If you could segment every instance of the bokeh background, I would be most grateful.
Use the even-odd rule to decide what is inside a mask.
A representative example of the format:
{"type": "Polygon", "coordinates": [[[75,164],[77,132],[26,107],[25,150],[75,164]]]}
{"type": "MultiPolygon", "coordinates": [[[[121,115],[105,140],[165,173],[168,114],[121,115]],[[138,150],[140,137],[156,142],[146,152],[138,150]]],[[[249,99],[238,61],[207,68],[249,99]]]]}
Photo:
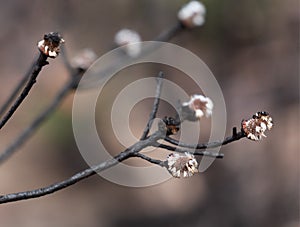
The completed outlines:
{"type": "MultiPolygon", "coordinates": [[[[210,68],[221,86],[226,102],[228,118],[227,134],[231,134],[231,127],[239,125],[241,120],[250,116],[257,111],[266,110],[272,114],[275,124],[274,129],[268,133],[268,137],[257,143],[245,139],[223,147],[224,159],[215,161],[208,170],[189,179],[173,179],[159,185],[145,188],[127,188],[109,182],[96,175],[55,194],[36,199],[0,205],[0,226],[6,227],[19,226],[65,226],[113,227],[121,226],[253,226],[299,227],[299,2],[295,0],[205,0],[207,14],[205,26],[181,33],[170,41],[196,53],[210,68]]],[[[91,48],[100,56],[112,48],[114,34],[120,29],[125,27],[138,30],[144,40],[151,40],[162,31],[175,24],[178,9],[188,1],[176,0],[160,0],[64,1],[11,0],[1,1],[0,14],[0,82],[0,103],[3,103],[32,62],[37,52],[36,44],[44,34],[50,31],[60,31],[66,41],[65,46],[70,58],[84,48],[91,48]]],[[[59,109],[15,155],[0,167],[0,194],[39,188],[64,179],[87,167],[78,150],[73,138],[71,120],[72,95],[70,95],[59,109]]],[[[62,59],[50,60],[50,65],[44,68],[33,90],[9,123],[0,132],[0,149],[4,150],[49,102],[68,78],[62,59]]],[[[135,132],[141,132],[151,109],[151,100],[145,100],[144,105],[137,106],[135,114],[137,119],[132,126],[135,132]]],[[[140,75],[155,75],[161,68],[157,66],[146,67],[140,66],[135,71],[140,75]]],[[[166,77],[188,88],[186,80],[180,78],[180,72],[174,72],[166,77]]],[[[166,103],[159,112],[160,118],[172,111],[166,103]]],[[[107,146],[116,147],[107,135],[107,146]]],[[[191,85],[190,92],[197,92],[191,85]]]]}

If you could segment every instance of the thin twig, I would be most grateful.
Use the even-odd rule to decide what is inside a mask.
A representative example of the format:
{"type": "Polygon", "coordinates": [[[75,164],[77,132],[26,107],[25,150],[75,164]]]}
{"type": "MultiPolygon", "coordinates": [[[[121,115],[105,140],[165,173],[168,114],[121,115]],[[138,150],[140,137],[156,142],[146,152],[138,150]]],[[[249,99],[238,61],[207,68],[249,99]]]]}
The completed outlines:
{"type": "MultiPolygon", "coordinates": [[[[36,198],[50,194],[63,189],[72,185],[99,172],[109,168],[115,165],[120,161],[122,161],[119,157],[118,155],[115,159],[112,159],[102,163],[96,166],[94,166],[78,173],[74,175],[68,179],[51,185],[49,186],[33,190],[15,193],[8,194],[0,196],[0,204],[29,199],[36,198]]],[[[126,156],[122,159],[124,160],[130,156],[126,156]]]]}
{"type": "Polygon", "coordinates": [[[149,116],[149,119],[142,135],[140,139],[140,140],[144,140],[148,135],[151,128],[154,120],[156,116],[158,110],[160,99],[161,92],[162,88],[163,80],[164,75],[163,72],[159,72],[158,76],[157,77],[157,85],[156,87],[155,98],[153,106],[152,111],[149,116]]]}
{"type": "Polygon", "coordinates": [[[158,41],[165,42],[171,39],[177,35],[186,28],[185,27],[181,22],[180,24],[179,20],[176,24],[164,31],[159,34],[154,40],[154,41],[158,41]]]}
{"type": "Polygon", "coordinates": [[[2,116],[5,111],[6,111],[9,106],[17,96],[20,91],[25,84],[28,79],[30,76],[35,64],[36,60],[32,64],[30,68],[26,73],[21,79],[15,88],[8,97],[7,99],[1,107],[0,112],[0,116],[2,116]]]}
{"type": "Polygon", "coordinates": [[[167,145],[166,144],[156,143],[155,142],[154,147],[158,147],[164,149],[177,152],[178,153],[189,153],[200,156],[204,156],[216,158],[223,158],[225,154],[219,153],[208,151],[202,151],[192,150],[184,149],[167,145]]]}
{"type": "Polygon", "coordinates": [[[160,131],[157,131],[151,135],[146,139],[138,142],[116,156],[112,159],[106,161],[102,163],[82,171],[74,175],[66,180],[53,184],[49,186],[33,190],[2,195],[0,197],[0,204],[6,203],[23,200],[31,199],[47,195],[63,189],[68,187],[80,181],[96,174],[97,173],[107,169],[131,157],[138,152],[147,147],[151,146],[158,140],[163,138],[165,133],[160,131]]]}
{"type": "MultiPolygon", "coordinates": [[[[170,137],[165,137],[164,140],[174,145],[181,147],[195,149],[203,149],[221,147],[219,146],[225,145],[232,142],[239,140],[247,136],[242,132],[237,132],[239,133],[233,133],[232,136],[230,136],[224,139],[223,141],[219,142],[204,143],[198,144],[189,144],[181,142],[170,137]]],[[[236,130],[236,128],[234,128],[233,131],[236,130]]]]}
{"type": "Polygon", "coordinates": [[[158,165],[162,167],[166,167],[166,162],[164,161],[159,160],[151,158],[151,157],[144,155],[146,154],[140,153],[136,153],[132,156],[134,157],[138,157],[147,161],[153,164],[154,164],[158,165]]]}
{"type": "Polygon", "coordinates": [[[34,65],[33,70],[29,79],[21,94],[20,95],[7,113],[2,119],[0,122],[0,129],[4,126],[24,100],[33,86],[36,82],[36,79],[40,72],[43,66],[47,65],[48,64],[47,59],[48,57],[44,54],[41,51],[40,54],[37,60],[34,65]]]}
{"type": "Polygon", "coordinates": [[[6,148],[2,154],[0,156],[0,165],[16,152],[17,149],[26,142],[46,119],[50,115],[51,115],[69,93],[71,91],[72,91],[75,84],[77,82],[76,77],[73,77],[59,92],[56,96],[53,101],[43,112],[38,115],[35,119],[19,136],[10,146],[6,148]]]}

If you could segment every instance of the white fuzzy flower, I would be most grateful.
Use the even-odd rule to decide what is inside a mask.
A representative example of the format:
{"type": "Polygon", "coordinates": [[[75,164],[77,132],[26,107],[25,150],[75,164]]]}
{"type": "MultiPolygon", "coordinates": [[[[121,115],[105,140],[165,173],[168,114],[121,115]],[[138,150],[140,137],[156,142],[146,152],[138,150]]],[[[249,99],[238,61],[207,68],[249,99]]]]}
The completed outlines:
{"type": "Polygon", "coordinates": [[[206,8],[205,7],[201,2],[195,1],[190,1],[190,2],[182,7],[178,13],[178,19],[186,26],[190,28],[203,25],[205,21],[206,8]]]}
{"type": "Polygon", "coordinates": [[[167,159],[168,167],[169,172],[173,175],[171,176],[178,178],[183,177],[185,178],[193,176],[194,174],[198,172],[198,163],[197,161],[192,154],[188,153],[186,153],[182,155],[175,153],[173,153],[169,155],[167,159]]]}
{"type": "Polygon", "coordinates": [[[136,31],[128,29],[123,29],[116,33],[115,38],[115,43],[119,46],[124,46],[124,49],[127,55],[128,55],[131,57],[136,57],[140,54],[141,50],[141,38],[139,34],[136,31]]]}
{"type": "Polygon", "coordinates": [[[242,128],[248,139],[256,141],[261,140],[262,137],[266,137],[265,132],[267,130],[271,130],[271,129],[273,126],[273,121],[269,114],[265,112],[257,112],[251,119],[245,120],[242,121],[242,128]]]}
{"type": "Polygon", "coordinates": [[[192,95],[189,101],[187,102],[182,103],[182,106],[185,107],[189,107],[190,110],[192,110],[196,118],[199,119],[204,116],[209,117],[212,115],[213,105],[213,103],[211,99],[207,97],[200,95],[192,95]]]}

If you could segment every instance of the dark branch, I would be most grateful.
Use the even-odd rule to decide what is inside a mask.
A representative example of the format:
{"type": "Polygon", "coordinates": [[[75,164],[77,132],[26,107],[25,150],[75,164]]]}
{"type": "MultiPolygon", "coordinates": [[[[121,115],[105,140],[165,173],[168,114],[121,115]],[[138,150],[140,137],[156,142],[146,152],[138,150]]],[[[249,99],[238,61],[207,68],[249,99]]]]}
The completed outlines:
{"type": "Polygon", "coordinates": [[[165,161],[163,161],[151,158],[152,157],[147,156],[142,153],[136,153],[132,156],[134,157],[138,157],[147,161],[153,164],[159,165],[159,166],[163,167],[167,167],[167,165],[165,161]]]}
{"type": "Polygon", "coordinates": [[[0,196],[0,204],[29,199],[36,198],[50,194],[68,187],[80,181],[96,174],[97,173],[109,168],[129,158],[134,156],[138,152],[147,147],[151,146],[158,140],[164,137],[165,132],[157,131],[146,139],[138,142],[116,156],[112,159],[106,161],[100,164],[87,169],[80,172],[74,175],[68,179],[51,185],[46,187],[41,188],[29,191],[14,193],[9,194],[0,196]]]}
{"type": "Polygon", "coordinates": [[[236,128],[233,128],[233,131],[232,136],[230,136],[226,138],[222,141],[218,142],[205,143],[197,144],[189,144],[181,142],[170,137],[165,137],[165,139],[164,140],[174,145],[181,147],[193,149],[201,149],[214,148],[222,146],[241,139],[247,136],[242,132],[236,132],[236,128]]]}
{"type": "MultiPolygon", "coordinates": [[[[30,68],[27,72],[21,79],[15,88],[8,97],[4,104],[1,107],[0,112],[0,116],[2,116],[5,111],[6,111],[9,106],[17,96],[20,91],[25,84],[28,79],[29,78],[34,67],[34,63],[33,63],[30,68]]],[[[36,62],[36,61],[37,60],[33,61],[36,62]]]]}
{"type": "MultiPolygon", "coordinates": [[[[72,185],[99,172],[104,170],[117,164],[120,161],[117,156],[115,159],[112,159],[102,163],[96,166],[94,166],[78,173],[74,175],[68,179],[51,185],[46,187],[41,188],[29,191],[14,193],[9,194],[0,196],[0,204],[17,201],[21,200],[25,200],[29,199],[36,198],[50,194],[63,189],[72,185]]],[[[123,160],[127,159],[124,156],[123,160]]]]}
{"type": "Polygon", "coordinates": [[[73,88],[75,84],[77,81],[76,77],[73,77],[61,90],[54,99],[52,103],[38,116],[35,119],[31,124],[31,125],[27,127],[15,141],[7,148],[4,151],[0,156],[0,165],[16,152],[16,150],[28,140],[39,127],[47,118],[51,114],[53,113],[63,100],[69,93],[73,88]]]}
{"type": "Polygon", "coordinates": [[[150,114],[148,122],[144,131],[140,139],[140,140],[144,140],[148,135],[151,128],[154,120],[156,116],[156,114],[158,110],[160,99],[161,92],[162,88],[163,80],[164,75],[163,72],[159,72],[157,79],[157,84],[156,89],[155,98],[153,106],[152,111],[150,114]]]}
{"type": "Polygon", "coordinates": [[[181,24],[183,23],[178,22],[178,23],[164,31],[155,38],[154,41],[158,41],[165,42],[169,40],[170,40],[177,35],[186,28],[185,27],[185,26],[181,24]]]}
{"type": "Polygon", "coordinates": [[[194,155],[200,156],[204,156],[216,158],[223,158],[224,156],[224,154],[208,151],[202,151],[183,149],[177,147],[173,147],[168,145],[159,143],[155,143],[154,146],[157,147],[171,151],[173,151],[179,153],[190,153],[194,155]]]}
{"type": "Polygon", "coordinates": [[[47,65],[48,64],[47,59],[48,57],[44,54],[41,51],[40,54],[37,60],[34,64],[32,72],[30,77],[27,83],[22,92],[10,109],[0,122],[0,129],[4,126],[24,100],[33,86],[36,82],[36,79],[40,72],[43,66],[47,65]]]}

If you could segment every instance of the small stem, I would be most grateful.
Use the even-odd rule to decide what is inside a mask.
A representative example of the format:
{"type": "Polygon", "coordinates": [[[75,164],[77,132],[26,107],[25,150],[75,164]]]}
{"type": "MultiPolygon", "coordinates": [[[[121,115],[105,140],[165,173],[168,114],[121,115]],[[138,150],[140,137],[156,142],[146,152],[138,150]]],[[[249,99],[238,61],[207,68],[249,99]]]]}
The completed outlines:
{"type": "Polygon", "coordinates": [[[215,142],[196,144],[189,144],[181,142],[170,137],[165,137],[164,140],[174,145],[186,148],[197,149],[215,148],[220,146],[225,145],[243,138],[245,137],[245,134],[242,132],[238,132],[238,133],[231,135],[233,136],[228,137],[222,141],[220,142],[215,142]]]}
{"type": "Polygon", "coordinates": [[[177,147],[174,147],[167,145],[159,143],[157,143],[153,146],[168,150],[173,151],[179,153],[185,153],[187,152],[193,154],[193,155],[204,156],[216,158],[220,158],[220,159],[224,157],[224,154],[208,151],[198,151],[182,149],[177,147]]]}
{"type": "Polygon", "coordinates": [[[152,111],[150,114],[149,119],[142,135],[140,139],[140,140],[144,140],[148,135],[151,128],[154,120],[156,116],[158,110],[160,99],[161,92],[162,88],[163,80],[164,75],[163,72],[159,72],[157,79],[157,84],[156,89],[155,98],[153,106],[152,111]]]}
{"type": "Polygon", "coordinates": [[[176,23],[176,24],[159,34],[154,40],[154,41],[158,41],[165,42],[171,39],[177,35],[186,28],[179,22],[176,23]]]}
{"type": "Polygon", "coordinates": [[[160,160],[154,159],[148,156],[147,156],[142,153],[136,153],[132,156],[134,157],[138,157],[147,161],[153,164],[154,164],[158,165],[162,167],[166,167],[166,162],[160,160]]]}
{"type": "Polygon", "coordinates": [[[237,135],[237,128],[235,127],[233,127],[232,132],[232,137],[236,137],[237,135]]]}
{"type": "Polygon", "coordinates": [[[33,86],[36,82],[36,79],[40,72],[43,66],[47,65],[48,64],[47,60],[47,56],[41,52],[34,66],[29,80],[24,88],[22,92],[10,109],[0,122],[0,130],[5,125],[12,116],[14,113],[24,100],[33,86]]]}

